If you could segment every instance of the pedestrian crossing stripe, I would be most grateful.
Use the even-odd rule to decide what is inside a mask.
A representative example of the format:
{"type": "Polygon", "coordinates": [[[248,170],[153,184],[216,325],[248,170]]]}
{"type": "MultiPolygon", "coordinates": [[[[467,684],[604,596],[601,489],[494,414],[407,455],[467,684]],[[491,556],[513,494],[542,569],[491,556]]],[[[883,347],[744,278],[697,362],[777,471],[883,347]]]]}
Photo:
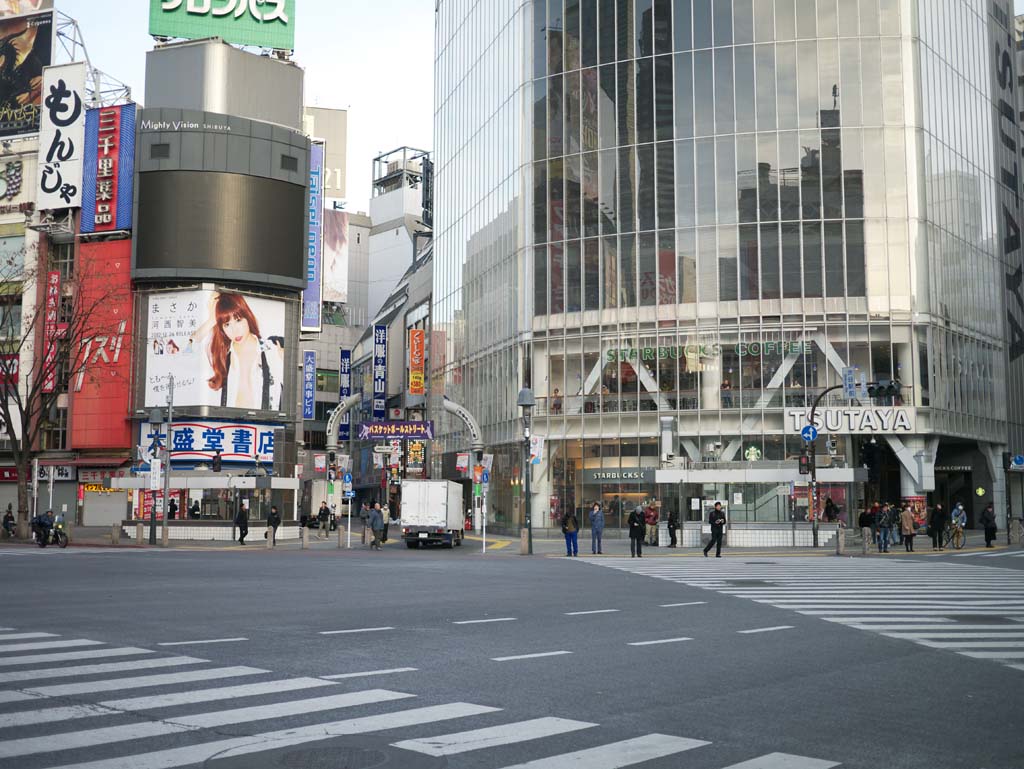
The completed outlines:
{"type": "MultiPolygon", "coordinates": [[[[244,666],[200,667],[209,661],[192,657],[157,658],[0,671],[0,684],[16,684],[19,689],[0,689],[0,704],[13,705],[0,712],[0,759],[53,763],[54,759],[65,762],[51,769],[171,769],[321,742],[344,736],[382,732],[391,735],[403,729],[458,722],[458,728],[428,737],[398,738],[390,744],[393,749],[440,757],[487,750],[494,754],[494,766],[505,764],[505,769],[561,769],[570,765],[594,769],[622,769],[710,745],[708,741],[664,734],[647,734],[514,764],[500,761],[500,749],[576,733],[589,734],[599,723],[544,716],[525,720],[486,724],[472,723],[483,717],[501,717],[502,708],[460,701],[411,707],[406,704],[416,694],[382,689],[338,692],[339,682],[317,677],[279,678],[264,669],[244,666]],[[246,736],[231,737],[206,730],[300,716],[318,718],[318,723],[246,736]],[[141,712],[218,701],[232,704],[232,708],[140,719],[141,712]],[[260,676],[262,680],[182,691],[159,692],[160,687],[260,676]],[[146,694],[70,704],[64,698],[148,688],[146,694]],[[60,725],[64,731],[46,736],[23,736],[12,730],[38,723],[60,725]],[[328,721],[343,709],[399,705],[401,709],[328,721]],[[189,742],[177,747],[146,750],[146,742],[172,735],[189,742]],[[283,701],[244,705],[244,699],[285,694],[299,695],[283,701]],[[132,675],[137,672],[179,666],[183,669],[166,674],[132,675]],[[75,752],[89,750],[89,760],[79,762],[75,752]],[[73,679],[109,675],[84,682],[73,679]],[[55,678],[66,682],[39,685],[55,678]],[[133,755],[122,755],[129,744],[133,755]],[[133,721],[117,723],[131,714],[133,721]]],[[[841,764],[816,758],[770,753],[722,769],[828,769],[841,764]]],[[[10,654],[12,668],[40,656],[27,649],[10,654]]],[[[123,647],[87,651],[147,653],[151,650],[123,647]]],[[[73,663],[79,656],[57,662],[73,663]]],[[[34,638],[54,637],[41,633],[34,638]]]]}
{"type": "Polygon", "coordinates": [[[724,562],[643,562],[621,557],[616,559],[588,560],[589,564],[703,589],[770,606],[936,650],[951,651],[970,658],[1001,663],[1018,671],[1024,667],[1017,663],[1024,659],[1024,571],[966,567],[965,562],[857,559],[831,560],[803,559],[767,560],[749,564],[735,558],[724,562]]]}

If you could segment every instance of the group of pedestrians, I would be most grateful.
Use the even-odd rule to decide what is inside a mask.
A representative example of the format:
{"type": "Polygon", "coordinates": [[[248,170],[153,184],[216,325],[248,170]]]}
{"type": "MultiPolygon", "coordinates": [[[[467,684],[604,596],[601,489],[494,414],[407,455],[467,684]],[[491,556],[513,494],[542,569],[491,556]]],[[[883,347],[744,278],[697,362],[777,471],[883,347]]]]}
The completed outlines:
{"type": "MultiPolygon", "coordinates": [[[[644,544],[658,546],[658,508],[653,504],[647,506],[637,505],[628,517],[627,524],[629,529],[630,551],[631,557],[641,558],[644,544]]],[[[578,557],[578,538],[580,526],[576,513],[571,510],[563,514],[560,521],[566,547],[566,557],[578,557]]],[[[592,554],[603,554],[602,542],[605,525],[605,514],[601,502],[595,501],[589,511],[589,523],[591,531],[592,554]]],[[[705,558],[713,546],[716,551],[716,557],[720,557],[726,518],[721,503],[717,503],[709,517],[711,528],[711,538],[704,551],[705,558]]],[[[668,517],[668,529],[670,537],[670,548],[677,547],[677,532],[680,527],[678,511],[671,511],[668,517]]]]}
{"type": "MultiPolygon", "coordinates": [[[[945,536],[947,528],[965,530],[967,523],[967,514],[962,503],[957,502],[952,511],[948,513],[942,503],[936,503],[926,515],[923,521],[919,521],[909,503],[905,503],[900,507],[886,503],[882,504],[876,501],[870,508],[866,508],[860,515],[858,523],[862,534],[862,553],[867,554],[872,543],[876,544],[879,553],[890,553],[890,545],[903,544],[906,552],[914,552],[914,541],[922,526],[926,526],[932,542],[932,551],[943,551],[945,547],[945,536]]],[[[992,548],[996,533],[996,524],[993,506],[990,502],[981,514],[979,521],[985,532],[986,547],[992,548]]]]}

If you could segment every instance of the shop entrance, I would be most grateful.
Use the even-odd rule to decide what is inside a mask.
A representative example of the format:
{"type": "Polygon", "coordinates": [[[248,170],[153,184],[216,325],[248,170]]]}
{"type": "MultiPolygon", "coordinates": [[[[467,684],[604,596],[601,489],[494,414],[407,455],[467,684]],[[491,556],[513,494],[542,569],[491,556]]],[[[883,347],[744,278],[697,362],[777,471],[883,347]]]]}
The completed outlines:
{"type": "Polygon", "coordinates": [[[967,515],[967,528],[974,528],[975,514],[973,507],[974,492],[973,475],[969,468],[946,471],[937,469],[935,474],[936,486],[930,500],[931,504],[939,503],[943,504],[948,514],[958,501],[962,504],[967,515]]]}

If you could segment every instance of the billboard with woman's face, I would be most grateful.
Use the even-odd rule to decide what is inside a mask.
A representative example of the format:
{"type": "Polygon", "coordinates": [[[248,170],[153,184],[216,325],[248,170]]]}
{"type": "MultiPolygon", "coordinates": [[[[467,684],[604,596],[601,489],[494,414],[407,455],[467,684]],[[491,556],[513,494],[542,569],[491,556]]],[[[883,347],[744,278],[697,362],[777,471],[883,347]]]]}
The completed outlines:
{"type": "Polygon", "coordinates": [[[174,404],[182,406],[205,406],[260,411],[281,411],[284,375],[285,302],[225,291],[200,290],[150,295],[146,342],[145,407],[166,406],[170,375],[174,376],[174,404]]]}

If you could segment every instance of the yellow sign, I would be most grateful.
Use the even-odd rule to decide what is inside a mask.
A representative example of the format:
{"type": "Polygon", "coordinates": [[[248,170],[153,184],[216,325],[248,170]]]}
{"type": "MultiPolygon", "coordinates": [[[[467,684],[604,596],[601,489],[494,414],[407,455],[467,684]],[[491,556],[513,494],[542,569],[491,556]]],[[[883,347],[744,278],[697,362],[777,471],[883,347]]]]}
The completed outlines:
{"type": "Polygon", "coordinates": [[[85,492],[102,493],[124,493],[125,489],[117,489],[104,487],[100,484],[91,483],[87,484],[83,484],[83,489],[85,492]]]}

